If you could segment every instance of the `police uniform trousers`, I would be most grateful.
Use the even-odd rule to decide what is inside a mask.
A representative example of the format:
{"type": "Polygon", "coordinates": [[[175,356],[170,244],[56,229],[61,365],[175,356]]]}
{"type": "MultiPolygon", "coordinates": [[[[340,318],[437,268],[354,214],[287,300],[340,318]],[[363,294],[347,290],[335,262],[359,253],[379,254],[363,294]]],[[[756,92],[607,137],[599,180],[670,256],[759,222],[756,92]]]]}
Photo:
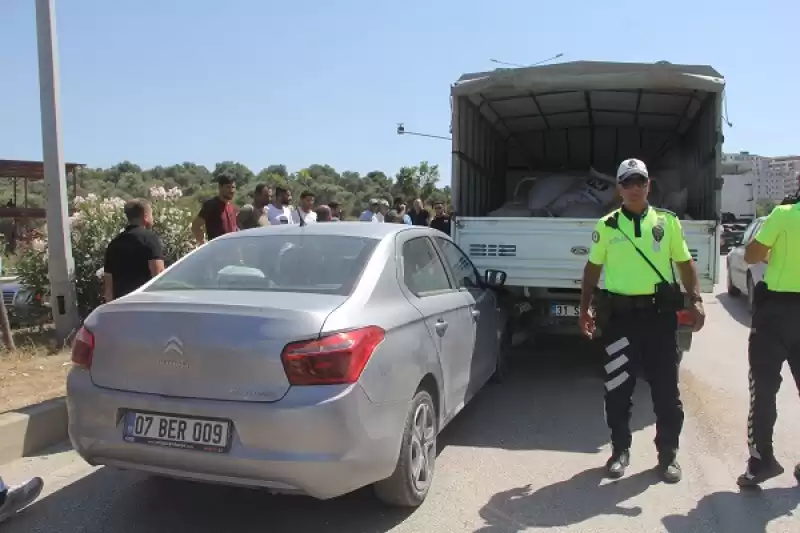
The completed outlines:
{"type": "MultiPolygon", "coordinates": [[[[800,328],[797,321],[800,316],[800,293],[775,292],[768,290],[763,282],[758,284],[754,297],[754,311],[751,323],[748,356],[749,360],[750,406],[748,421],[748,441],[751,457],[767,460],[773,457],[773,430],[777,418],[776,397],[782,382],[781,372],[784,362],[788,363],[798,389],[800,389],[800,328]]],[[[796,413],[790,413],[794,419],[796,413]]]]}
{"type": "Polygon", "coordinates": [[[638,376],[642,375],[650,385],[653,407],[656,417],[656,435],[655,442],[660,461],[673,461],[679,447],[679,439],[684,420],[684,415],[678,384],[680,357],[678,350],[676,336],[678,326],[676,312],[659,312],[653,304],[652,297],[632,297],[611,295],[612,304],[607,324],[602,328],[601,341],[605,351],[605,413],[614,450],[619,452],[630,448],[632,440],[630,425],[632,410],[632,398],[638,376]]]}

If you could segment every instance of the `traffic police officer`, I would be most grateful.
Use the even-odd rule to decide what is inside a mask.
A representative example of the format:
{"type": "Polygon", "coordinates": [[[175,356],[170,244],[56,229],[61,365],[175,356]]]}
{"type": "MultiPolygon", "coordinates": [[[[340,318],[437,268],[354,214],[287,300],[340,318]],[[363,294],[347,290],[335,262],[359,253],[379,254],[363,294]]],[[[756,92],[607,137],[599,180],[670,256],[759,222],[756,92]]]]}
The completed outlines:
{"type": "MultiPolygon", "coordinates": [[[[750,453],[746,471],[738,479],[739,486],[754,486],[783,473],[784,469],[777,461],[773,452],[773,429],[777,418],[776,398],[781,382],[781,372],[784,361],[788,362],[796,384],[800,389],[800,329],[797,324],[800,313],[800,205],[796,196],[774,209],[766,219],[752,241],[746,246],[744,258],[747,263],[767,262],[765,277],[755,288],[754,305],[749,343],[750,410],[748,420],[748,441],[750,453]]],[[[800,482],[800,464],[795,467],[795,476],[800,482]]]]}
{"type": "Polygon", "coordinates": [[[650,183],[648,171],[644,163],[636,158],[621,162],[617,172],[617,187],[623,202],[621,207],[599,220],[592,235],[593,243],[583,276],[579,327],[589,338],[595,335],[595,317],[598,321],[602,344],[605,349],[605,404],[606,420],[611,432],[612,454],[606,465],[610,478],[622,477],[630,461],[631,432],[629,426],[634,388],[638,373],[642,371],[651,388],[652,401],[657,421],[655,444],[658,452],[659,470],[664,480],[673,483],[679,482],[683,474],[676,458],[684,416],[678,385],[678,377],[680,357],[677,345],[678,310],[682,309],[685,299],[676,283],[672,263],[676,264],[690,301],[695,331],[701,328],[705,319],[695,268],[677,216],[670,211],[649,206],[647,201],[650,183]],[[595,303],[596,313],[592,313],[592,299],[605,266],[605,290],[595,303]]]}

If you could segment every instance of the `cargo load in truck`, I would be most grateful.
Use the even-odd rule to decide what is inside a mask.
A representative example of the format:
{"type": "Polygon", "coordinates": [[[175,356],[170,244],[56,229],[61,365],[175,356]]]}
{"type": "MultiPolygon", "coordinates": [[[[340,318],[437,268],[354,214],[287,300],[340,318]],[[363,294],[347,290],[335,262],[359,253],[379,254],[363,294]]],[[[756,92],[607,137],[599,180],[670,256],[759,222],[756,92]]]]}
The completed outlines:
{"type": "Polygon", "coordinates": [[[592,62],[576,62],[463,75],[452,87],[452,187],[454,218],[453,237],[480,269],[493,268],[506,271],[508,284],[549,309],[553,325],[562,317],[574,318],[582,272],[591,243],[592,230],[597,218],[619,206],[613,177],[621,160],[634,157],[645,162],[653,179],[650,203],[677,212],[697,268],[702,292],[711,292],[716,281],[719,256],[718,223],[720,211],[723,77],[710,66],[592,62]],[[542,197],[544,189],[551,196],[562,178],[565,182],[554,199],[542,197]]]}

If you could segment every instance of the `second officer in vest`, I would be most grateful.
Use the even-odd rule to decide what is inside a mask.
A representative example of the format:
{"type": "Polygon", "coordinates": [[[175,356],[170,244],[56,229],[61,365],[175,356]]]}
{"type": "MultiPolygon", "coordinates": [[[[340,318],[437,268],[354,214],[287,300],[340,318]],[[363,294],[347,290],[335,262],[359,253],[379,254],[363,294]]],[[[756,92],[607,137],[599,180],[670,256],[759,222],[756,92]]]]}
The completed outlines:
{"type": "Polygon", "coordinates": [[[680,481],[682,474],[677,455],[684,416],[678,385],[680,355],[677,346],[678,311],[683,308],[686,300],[690,300],[695,330],[702,328],[705,317],[695,268],[677,216],[669,211],[648,206],[650,178],[645,163],[636,159],[627,159],[620,164],[617,174],[618,189],[623,201],[622,207],[599,220],[592,235],[593,243],[583,277],[579,325],[586,336],[595,337],[596,317],[600,325],[600,340],[605,350],[605,404],[606,420],[611,432],[612,454],[606,465],[610,477],[621,478],[630,462],[631,431],[629,427],[636,376],[641,372],[650,385],[656,421],[656,444],[659,471],[665,481],[673,483],[680,481]],[[672,263],[677,266],[681,282],[689,295],[685,298],[676,282],[672,263]],[[601,273],[605,267],[605,291],[595,296],[601,273]],[[592,313],[594,296],[596,313],[592,313]]]}

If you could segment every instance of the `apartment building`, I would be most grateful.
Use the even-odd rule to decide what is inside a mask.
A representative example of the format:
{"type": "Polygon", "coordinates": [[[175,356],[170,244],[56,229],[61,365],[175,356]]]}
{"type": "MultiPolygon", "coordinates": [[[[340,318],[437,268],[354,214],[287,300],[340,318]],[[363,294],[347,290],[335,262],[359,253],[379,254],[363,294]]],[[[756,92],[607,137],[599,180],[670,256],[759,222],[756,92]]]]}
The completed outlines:
{"type": "Polygon", "coordinates": [[[722,189],[723,205],[723,212],[730,212],[738,215],[738,211],[745,210],[750,213],[750,203],[767,202],[778,202],[782,200],[788,195],[797,192],[800,187],[800,156],[765,157],[744,152],[733,154],[723,154],[723,169],[722,174],[725,181],[722,189]]]}
{"type": "Polygon", "coordinates": [[[800,156],[795,155],[791,156],[776,157],[771,159],[768,166],[768,175],[778,184],[783,183],[783,196],[796,193],[800,184],[800,156]]]}

